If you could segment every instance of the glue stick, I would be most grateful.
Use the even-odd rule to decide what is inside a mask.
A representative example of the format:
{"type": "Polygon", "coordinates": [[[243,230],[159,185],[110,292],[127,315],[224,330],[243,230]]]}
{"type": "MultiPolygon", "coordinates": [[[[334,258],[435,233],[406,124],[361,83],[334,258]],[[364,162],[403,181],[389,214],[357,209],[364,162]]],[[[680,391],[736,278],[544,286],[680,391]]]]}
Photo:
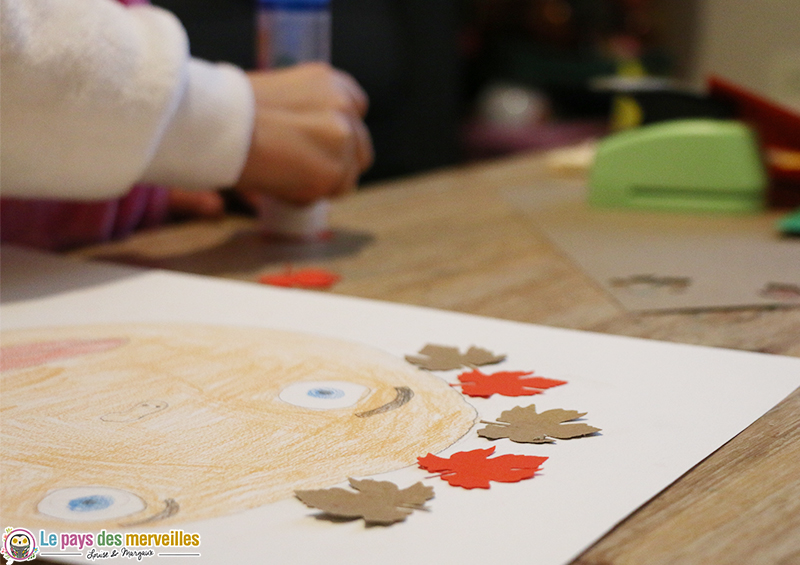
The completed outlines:
{"type": "MultiPolygon", "coordinates": [[[[257,61],[259,68],[266,69],[285,67],[302,62],[317,61],[330,62],[331,28],[330,0],[258,0],[257,27],[257,61]]],[[[325,239],[330,233],[328,226],[329,201],[321,200],[314,204],[302,206],[284,202],[269,196],[261,196],[259,203],[258,216],[262,233],[267,236],[310,241],[325,239]]]]}
{"type": "Polygon", "coordinates": [[[300,62],[317,61],[330,62],[331,29],[330,0],[259,0],[258,8],[257,59],[260,68],[276,68],[290,66],[300,62]]]}

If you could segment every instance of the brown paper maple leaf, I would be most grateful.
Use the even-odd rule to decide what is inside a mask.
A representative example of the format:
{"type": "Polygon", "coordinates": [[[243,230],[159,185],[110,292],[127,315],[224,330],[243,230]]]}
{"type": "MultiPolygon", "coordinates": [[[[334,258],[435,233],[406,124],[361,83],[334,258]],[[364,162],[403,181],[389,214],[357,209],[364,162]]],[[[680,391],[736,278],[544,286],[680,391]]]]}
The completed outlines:
{"type": "Polygon", "coordinates": [[[506,438],[518,443],[554,443],[550,438],[563,439],[576,438],[591,435],[601,430],[583,423],[564,424],[586,415],[574,410],[552,409],[537,414],[534,404],[524,408],[517,406],[510,410],[502,412],[496,422],[481,422],[489,425],[477,431],[479,436],[492,440],[506,438]]]}
{"type": "Polygon", "coordinates": [[[466,367],[473,367],[498,363],[505,359],[506,355],[497,355],[485,349],[473,346],[468,349],[466,353],[461,354],[457,347],[428,344],[419,351],[417,356],[406,355],[405,359],[409,362],[428,370],[448,370],[466,367]]]}
{"type": "Polygon", "coordinates": [[[295,496],[308,506],[322,510],[327,516],[350,519],[363,518],[367,524],[389,525],[403,520],[415,510],[424,509],[424,503],[434,496],[433,489],[419,482],[405,489],[400,489],[393,483],[387,481],[361,480],[350,478],[349,485],[358,492],[354,492],[339,488],[295,491],[295,496]]]}

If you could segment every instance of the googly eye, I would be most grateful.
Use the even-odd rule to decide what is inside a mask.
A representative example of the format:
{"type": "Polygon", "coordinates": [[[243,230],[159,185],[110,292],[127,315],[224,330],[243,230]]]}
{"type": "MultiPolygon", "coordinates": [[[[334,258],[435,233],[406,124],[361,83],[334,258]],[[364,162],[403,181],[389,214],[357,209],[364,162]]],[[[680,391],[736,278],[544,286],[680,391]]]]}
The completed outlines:
{"type": "Polygon", "coordinates": [[[339,381],[316,381],[312,382],[298,382],[284,388],[279,395],[280,400],[296,406],[318,410],[324,410],[345,408],[354,405],[370,391],[367,387],[354,383],[339,381]]]}
{"type": "Polygon", "coordinates": [[[114,519],[136,513],[144,509],[146,505],[142,499],[136,495],[126,491],[108,487],[89,486],[85,487],[73,487],[56,490],[45,496],[39,503],[37,509],[43,514],[59,519],[80,522],[85,522],[114,519]]]}

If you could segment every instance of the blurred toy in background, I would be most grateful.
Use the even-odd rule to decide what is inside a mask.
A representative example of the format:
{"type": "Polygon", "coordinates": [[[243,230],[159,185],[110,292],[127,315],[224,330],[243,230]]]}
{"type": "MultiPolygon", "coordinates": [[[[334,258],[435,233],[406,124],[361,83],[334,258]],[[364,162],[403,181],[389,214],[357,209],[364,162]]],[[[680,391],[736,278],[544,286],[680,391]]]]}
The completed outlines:
{"type": "Polygon", "coordinates": [[[606,118],[562,121],[553,116],[551,98],[541,90],[523,85],[499,82],[487,85],[477,96],[473,116],[465,121],[462,132],[467,157],[474,159],[487,158],[529,150],[545,150],[572,145],[604,135],[607,131],[606,118]]]}
{"type": "Polygon", "coordinates": [[[614,106],[618,122],[636,122],[636,109],[622,96],[614,98],[607,92],[597,92],[590,84],[594,78],[610,76],[648,76],[665,74],[669,69],[669,60],[659,42],[650,0],[473,0],[468,3],[463,34],[462,48],[467,67],[466,116],[462,139],[468,157],[479,158],[533,149],[550,149],[576,144],[608,133],[608,118],[614,106]],[[537,121],[513,128],[487,116],[487,98],[498,97],[497,85],[508,85],[534,93],[549,111],[537,121]]]}
{"type": "Polygon", "coordinates": [[[546,121],[550,113],[550,106],[548,97],[539,90],[524,86],[507,83],[492,83],[485,88],[478,97],[476,107],[478,116],[487,123],[514,128],[522,128],[532,126],[546,121]]]}

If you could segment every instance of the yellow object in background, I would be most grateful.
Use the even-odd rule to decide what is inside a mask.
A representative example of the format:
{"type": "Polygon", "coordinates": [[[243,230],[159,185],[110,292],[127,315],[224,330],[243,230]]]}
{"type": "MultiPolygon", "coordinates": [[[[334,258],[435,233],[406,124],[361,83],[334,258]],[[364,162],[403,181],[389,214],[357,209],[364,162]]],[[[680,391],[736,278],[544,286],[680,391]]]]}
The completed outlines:
{"type": "Polygon", "coordinates": [[[614,96],[611,117],[611,130],[618,131],[640,126],[643,120],[643,112],[640,105],[633,96],[625,95],[614,96]]]}
{"type": "MultiPolygon", "coordinates": [[[[610,124],[612,130],[619,131],[636,127],[642,124],[643,120],[643,112],[640,105],[633,96],[627,95],[618,95],[613,98],[612,106],[610,124]]],[[[618,76],[636,78],[646,76],[646,72],[639,59],[624,59],[620,64],[618,70],[618,76]]]]}

